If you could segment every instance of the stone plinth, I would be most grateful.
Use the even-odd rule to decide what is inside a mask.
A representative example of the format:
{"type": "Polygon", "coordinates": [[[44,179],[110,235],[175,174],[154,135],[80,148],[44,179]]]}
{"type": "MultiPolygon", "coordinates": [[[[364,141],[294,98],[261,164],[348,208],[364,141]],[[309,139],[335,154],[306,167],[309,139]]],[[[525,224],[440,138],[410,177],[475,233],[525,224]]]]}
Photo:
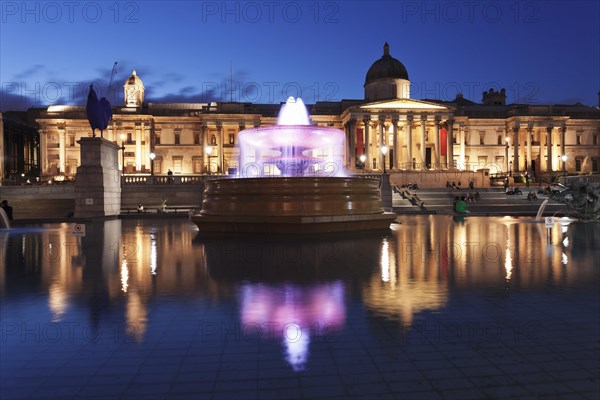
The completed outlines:
{"type": "Polygon", "coordinates": [[[390,176],[388,173],[384,173],[381,177],[380,193],[382,206],[386,212],[392,212],[392,189],[390,183],[390,176]]]}
{"type": "Polygon", "coordinates": [[[121,174],[118,168],[118,152],[120,148],[114,143],[102,138],[89,138],[81,138],[79,142],[81,149],[81,164],[77,169],[75,189],[75,216],[79,218],[98,217],[111,217],[119,215],[121,207],[121,174]]]}

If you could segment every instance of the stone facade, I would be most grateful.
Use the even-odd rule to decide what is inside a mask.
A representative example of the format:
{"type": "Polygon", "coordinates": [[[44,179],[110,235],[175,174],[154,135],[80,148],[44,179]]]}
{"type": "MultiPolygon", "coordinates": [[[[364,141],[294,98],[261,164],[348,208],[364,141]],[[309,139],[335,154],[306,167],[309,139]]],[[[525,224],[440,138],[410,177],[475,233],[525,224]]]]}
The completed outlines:
{"type": "MultiPolygon", "coordinates": [[[[600,108],[578,104],[568,105],[546,105],[506,104],[506,92],[490,90],[483,93],[482,104],[465,99],[460,95],[449,101],[433,99],[420,100],[410,99],[408,74],[402,64],[391,56],[387,44],[383,56],[370,68],[365,85],[365,100],[343,100],[339,102],[319,102],[308,106],[313,124],[345,129],[347,142],[344,167],[351,172],[382,172],[384,159],[380,149],[385,145],[389,148],[385,161],[390,172],[420,170],[446,170],[527,173],[532,176],[566,173],[571,174],[600,173],[600,108]]],[[[280,104],[224,103],[144,103],[144,85],[136,72],[124,84],[126,105],[113,107],[113,120],[103,136],[120,147],[118,166],[127,175],[152,173],[151,153],[155,154],[153,173],[164,176],[170,171],[176,175],[230,173],[239,172],[237,134],[246,128],[275,124],[280,104]]],[[[57,106],[42,111],[37,119],[40,129],[42,175],[46,178],[73,180],[80,162],[78,140],[92,135],[82,106],[57,106]]]]}

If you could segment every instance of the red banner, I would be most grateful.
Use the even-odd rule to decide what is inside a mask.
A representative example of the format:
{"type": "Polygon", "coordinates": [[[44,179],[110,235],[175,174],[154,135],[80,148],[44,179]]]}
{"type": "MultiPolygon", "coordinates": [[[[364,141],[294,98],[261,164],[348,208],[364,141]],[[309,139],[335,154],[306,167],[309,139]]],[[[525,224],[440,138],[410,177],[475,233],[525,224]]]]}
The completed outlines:
{"type": "Polygon", "coordinates": [[[441,139],[440,148],[440,155],[445,156],[447,155],[447,130],[445,129],[441,129],[440,134],[440,141],[441,139]]]}

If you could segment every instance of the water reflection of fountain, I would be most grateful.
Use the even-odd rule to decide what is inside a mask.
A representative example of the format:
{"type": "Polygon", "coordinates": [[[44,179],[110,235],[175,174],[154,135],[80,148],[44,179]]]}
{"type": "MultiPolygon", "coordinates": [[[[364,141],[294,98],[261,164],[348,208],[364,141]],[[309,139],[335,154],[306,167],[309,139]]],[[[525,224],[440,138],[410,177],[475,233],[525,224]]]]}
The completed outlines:
{"type": "Polygon", "coordinates": [[[289,283],[277,285],[247,283],[242,285],[240,298],[241,308],[241,320],[245,331],[251,327],[260,332],[263,339],[276,339],[281,341],[285,349],[286,360],[292,367],[296,371],[304,370],[309,354],[309,345],[312,339],[326,340],[327,336],[337,331],[343,326],[345,318],[344,295],[344,287],[341,281],[307,285],[301,285],[289,283]]]}
{"type": "Polygon", "coordinates": [[[239,288],[240,316],[243,327],[242,332],[259,332],[262,340],[275,340],[283,345],[285,359],[295,371],[304,370],[307,364],[311,345],[317,341],[323,342],[339,339],[335,337],[343,328],[345,323],[345,282],[354,282],[367,279],[375,271],[381,239],[379,235],[362,236],[356,238],[308,240],[303,241],[281,238],[267,240],[249,239],[233,241],[204,240],[199,237],[193,244],[203,248],[208,271],[211,277],[219,281],[243,282],[239,288]]]}

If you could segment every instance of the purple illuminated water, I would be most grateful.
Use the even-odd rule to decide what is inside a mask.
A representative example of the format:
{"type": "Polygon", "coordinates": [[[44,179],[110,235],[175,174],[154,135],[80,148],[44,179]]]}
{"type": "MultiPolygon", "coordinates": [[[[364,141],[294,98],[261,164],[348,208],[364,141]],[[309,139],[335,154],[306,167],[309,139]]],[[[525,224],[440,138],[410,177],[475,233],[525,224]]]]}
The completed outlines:
{"type": "Polygon", "coordinates": [[[283,176],[289,177],[304,176],[345,176],[343,165],[345,133],[341,130],[335,128],[312,125],[305,106],[302,100],[290,97],[280,110],[277,125],[257,128],[247,129],[239,133],[240,159],[240,177],[283,176]]]}

